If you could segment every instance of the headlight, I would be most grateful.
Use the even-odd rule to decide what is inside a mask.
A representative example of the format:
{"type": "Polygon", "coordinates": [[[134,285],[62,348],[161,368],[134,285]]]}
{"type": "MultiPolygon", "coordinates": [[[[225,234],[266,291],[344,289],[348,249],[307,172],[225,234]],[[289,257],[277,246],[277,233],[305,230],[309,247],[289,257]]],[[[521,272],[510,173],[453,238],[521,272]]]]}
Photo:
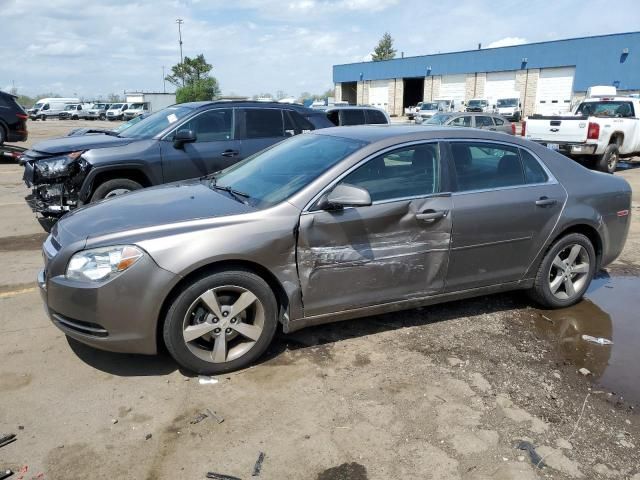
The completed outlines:
{"type": "Polygon", "coordinates": [[[85,281],[102,281],[114,276],[127,269],[137,262],[143,255],[143,251],[137,247],[129,245],[115,246],[81,251],[73,255],[68,264],[65,276],[70,279],[85,281]]]}
{"type": "Polygon", "coordinates": [[[39,176],[46,178],[54,178],[60,176],[66,172],[71,164],[72,164],[82,155],[83,151],[75,151],[77,152],[72,152],[66,155],[36,162],[35,168],[39,176]]]}

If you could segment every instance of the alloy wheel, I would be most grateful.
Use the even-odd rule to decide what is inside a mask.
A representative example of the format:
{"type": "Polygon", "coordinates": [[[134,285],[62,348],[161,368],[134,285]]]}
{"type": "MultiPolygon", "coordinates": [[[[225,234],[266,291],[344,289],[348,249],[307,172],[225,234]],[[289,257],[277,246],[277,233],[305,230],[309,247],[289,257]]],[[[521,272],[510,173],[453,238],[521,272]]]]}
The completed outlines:
{"type": "Polygon", "coordinates": [[[222,363],[232,361],[245,355],[256,343],[262,335],[265,325],[265,309],[261,302],[254,293],[243,287],[229,285],[208,290],[199,296],[188,309],[183,321],[183,338],[186,346],[192,353],[202,360],[213,363],[222,363]]]}
{"type": "Polygon", "coordinates": [[[608,171],[612,173],[614,172],[617,166],[617,164],[619,160],[619,154],[616,150],[616,152],[610,155],[607,162],[608,171]]]}
{"type": "Polygon", "coordinates": [[[549,285],[551,293],[557,298],[563,300],[570,300],[581,294],[589,277],[590,267],[588,251],[582,245],[576,244],[571,244],[560,251],[553,260],[549,273],[549,285]]]}

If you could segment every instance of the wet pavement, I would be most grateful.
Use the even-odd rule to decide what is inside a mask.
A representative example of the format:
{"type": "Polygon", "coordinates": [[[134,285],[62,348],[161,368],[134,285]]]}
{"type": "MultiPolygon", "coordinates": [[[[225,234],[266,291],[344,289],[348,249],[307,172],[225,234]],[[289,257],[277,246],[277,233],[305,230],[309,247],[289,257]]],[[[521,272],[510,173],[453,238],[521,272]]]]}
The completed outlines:
{"type": "Polygon", "coordinates": [[[534,318],[534,327],[551,340],[560,356],[574,364],[578,369],[585,368],[591,372],[593,382],[596,386],[614,394],[618,401],[633,405],[640,405],[640,364],[637,360],[640,341],[640,278],[635,276],[610,276],[603,272],[592,282],[583,301],[570,308],[558,310],[538,310],[534,318]],[[594,343],[593,339],[584,339],[583,335],[604,339],[599,343],[594,343]],[[607,346],[607,340],[614,342],[607,346]]]}

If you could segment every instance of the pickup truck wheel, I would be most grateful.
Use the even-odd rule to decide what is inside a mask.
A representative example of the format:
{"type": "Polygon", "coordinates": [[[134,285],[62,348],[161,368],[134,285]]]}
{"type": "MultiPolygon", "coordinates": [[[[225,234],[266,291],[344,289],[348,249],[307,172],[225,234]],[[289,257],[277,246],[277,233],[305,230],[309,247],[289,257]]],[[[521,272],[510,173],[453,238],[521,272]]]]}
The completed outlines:
{"type": "Polygon", "coordinates": [[[246,367],[262,355],[271,342],[277,327],[277,303],[270,287],[262,278],[246,270],[217,271],[187,286],[170,305],[163,327],[163,337],[166,348],[181,367],[200,374],[220,374],[246,367]]]}
{"type": "Polygon", "coordinates": [[[119,178],[106,181],[99,185],[95,190],[90,201],[92,203],[107,198],[119,195],[143,188],[141,184],[132,180],[124,178],[119,178]]]}
{"type": "Polygon", "coordinates": [[[617,144],[609,144],[605,150],[604,154],[597,160],[596,165],[597,170],[607,173],[613,174],[616,170],[619,159],[619,149],[617,144]]]}
{"type": "Polygon", "coordinates": [[[531,298],[545,308],[565,308],[580,301],[590,284],[596,270],[596,257],[595,250],[590,240],[582,234],[574,233],[565,236],[556,241],[550,248],[544,257],[538,269],[533,288],[528,293],[531,298]]]}

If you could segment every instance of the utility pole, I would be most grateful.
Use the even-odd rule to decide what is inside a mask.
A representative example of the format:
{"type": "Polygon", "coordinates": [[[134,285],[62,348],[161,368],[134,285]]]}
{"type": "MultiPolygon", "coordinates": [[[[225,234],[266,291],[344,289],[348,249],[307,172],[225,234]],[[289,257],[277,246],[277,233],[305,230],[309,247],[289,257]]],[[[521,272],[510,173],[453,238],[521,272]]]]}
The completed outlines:
{"type": "MultiPolygon", "coordinates": [[[[175,20],[178,25],[179,37],[180,58],[181,68],[182,66],[183,62],[183,58],[182,43],[183,45],[181,34],[181,26],[184,22],[183,19],[179,18],[175,20]]],[[[184,87],[184,75],[182,75],[182,83],[184,87]]]]}

